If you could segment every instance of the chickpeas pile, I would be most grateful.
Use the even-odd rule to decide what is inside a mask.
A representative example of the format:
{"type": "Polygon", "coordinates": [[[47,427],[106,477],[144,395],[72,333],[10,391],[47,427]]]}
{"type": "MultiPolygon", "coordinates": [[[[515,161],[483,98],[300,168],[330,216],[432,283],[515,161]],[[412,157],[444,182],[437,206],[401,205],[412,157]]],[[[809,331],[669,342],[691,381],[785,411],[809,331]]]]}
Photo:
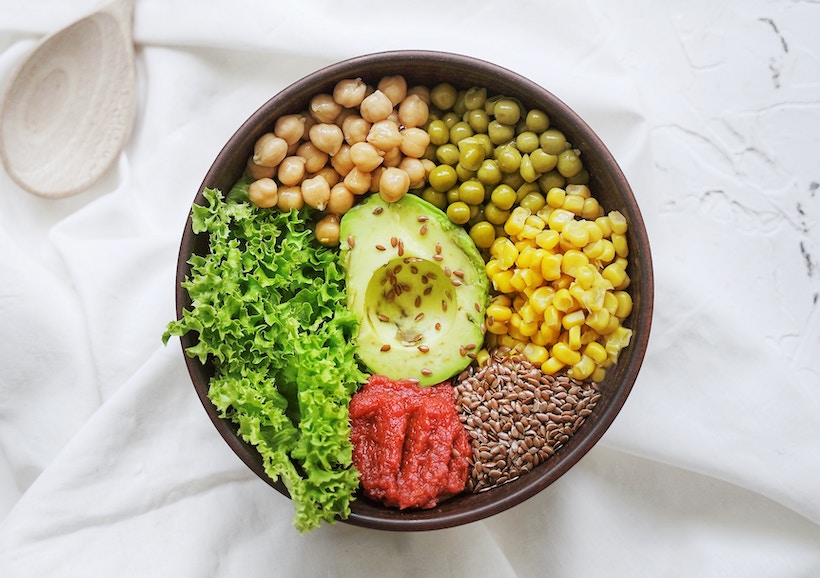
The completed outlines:
{"type": "Polygon", "coordinates": [[[395,202],[410,190],[423,187],[436,163],[424,157],[429,148],[430,136],[424,128],[428,121],[430,98],[429,90],[423,87],[408,87],[403,75],[384,76],[376,86],[369,86],[360,79],[344,79],[336,84],[331,94],[318,94],[312,98],[307,111],[282,116],[276,121],[272,130],[258,138],[246,170],[252,180],[248,192],[250,201],[262,208],[276,207],[280,210],[300,209],[306,205],[326,214],[316,223],[315,232],[318,241],[327,246],[338,246],[340,217],[356,203],[356,197],[377,192],[388,202],[395,202]]]}

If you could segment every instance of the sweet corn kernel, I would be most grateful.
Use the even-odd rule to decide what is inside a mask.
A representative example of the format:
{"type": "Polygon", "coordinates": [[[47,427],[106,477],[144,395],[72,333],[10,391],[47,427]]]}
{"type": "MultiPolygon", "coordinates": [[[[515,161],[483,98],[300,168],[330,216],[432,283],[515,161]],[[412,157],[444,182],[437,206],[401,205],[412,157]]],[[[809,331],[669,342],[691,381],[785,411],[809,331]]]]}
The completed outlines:
{"type": "Polygon", "coordinates": [[[550,229],[541,231],[537,234],[534,240],[538,246],[544,249],[550,250],[557,246],[560,240],[560,232],[550,229]]]}
{"type": "MultiPolygon", "coordinates": [[[[594,241],[591,241],[582,249],[584,253],[590,260],[599,259],[604,252],[605,248],[604,243],[609,242],[603,239],[599,239],[594,241]]],[[[614,248],[613,250],[613,256],[614,254],[614,248]]]]}
{"type": "Polygon", "coordinates": [[[600,336],[598,333],[587,326],[582,327],[581,341],[582,345],[586,345],[590,343],[594,342],[598,340],[600,336]]]}
{"type": "Polygon", "coordinates": [[[516,236],[523,230],[526,220],[531,214],[530,210],[520,206],[517,206],[511,213],[504,225],[504,232],[511,237],[516,236]]]}
{"type": "Polygon", "coordinates": [[[549,375],[553,375],[565,367],[566,364],[562,362],[556,358],[551,356],[541,364],[541,371],[549,375]]]}
{"type": "MultiPolygon", "coordinates": [[[[540,325],[537,335],[539,337],[539,341],[545,346],[549,345],[550,346],[557,342],[560,336],[560,330],[555,327],[549,327],[545,322],[540,325]]],[[[560,320],[559,322],[559,328],[560,326],[560,320]]]]}
{"type": "Polygon", "coordinates": [[[592,287],[584,291],[582,296],[578,300],[580,303],[589,312],[601,310],[604,306],[605,300],[608,293],[607,288],[603,283],[595,283],[592,287]]]}
{"type": "Polygon", "coordinates": [[[518,250],[510,239],[502,237],[496,240],[490,248],[495,251],[491,253],[497,260],[500,267],[505,270],[511,268],[515,263],[519,254],[518,250]]]}
{"type": "Polygon", "coordinates": [[[546,220],[540,217],[535,214],[531,214],[531,215],[527,217],[525,221],[525,225],[527,225],[539,230],[540,231],[546,228],[546,220]]]}
{"type": "Polygon", "coordinates": [[[631,295],[628,292],[621,290],[613,292],[617,302],[617,306],[614,312],[615,316],[621,319],[628,317],[632,311],[633,303],[631,295]]]}
{"type": "Polygon", "coordinates": [[[576,249],[570,249],[564,253],[561,266],[562,272],[572,277],[575,277],[577,268],[589,265],[589,260],[584,253],[576,249]]]}
{"type": "Polygon", "coordinates": [[[608,328],[610,320],[612,316],[606,308],[591,312],[586,317],[585,324],[601,335],[608,328]]]}
{"type": "Polygon", "coordinates": [[[523,337],[530,338],[538,332],[539,328],[539,324],[537,320],[526,322],[522,320],[521,324],[517,329],[523,337]]]}
{"type": "Polygon", "coordinates": [[[546,308],[551,302],[555,291],[551,287],[545,286],[541,286],[536,288],[529,297],[529,305],[534,311],[540,315],[542,314],[546,308]]]}
{"type": "Polygon", "coordinates": [[[568,289],[574,281],[574,277],[562,272],[561,276],[557,279],[552,282],[552,287],[557,290],[560,289],[568,289]]]}
{"type": "Polygon", "coordinates": [[[526,343],[519,339],[506,335],[498,338],[498,344],[504,347],[508,348],[513,352],[520,353],[523,349],[526,343]]]}
{"type": "Polygon", "coordinates": [[[586,355],[592,359],[597,363],[600,364],[606,361],[608,355],[606,349],[601,343],[597,342],[592,342],[587,344],[583,351],[584,355],[586,355]]]}
{"type": "Polygon", "coordinates": [[[489,320],[491,318],[497,321],[502,322],[509,321],[512,315],[512,309],[508,306],[497,303],[490,303],[486,309],[486,316],[489,320]]]}
{"type": "Polygon", "coordinates": [[[544,310],[543,317],[545,326],[551,329],[560,330],[562,314],[552,303],[544,310]]]}
{"type": "Polygon", "coordinates": [[[523,354],[531,364],[543,364],[549,357],[549,353],[546,347],[529,343],[523,347],[523,354]]]}
{"type": "Polygon", "coordinates": [[[539,313],[534,310],[530,304],[529,299],[518,309],[518,313],[521,317],[524,322],[531,322],[535,320],[540,320],[541,316],[539,313]]]}
{"type": "Polygon", "coordinates": [[[550,229],[561,232],[566,223],[574,220],[574,215],[573,213],[562,208],[559,208],[552,211],[550,214],[547,222],[550,229]]]}
{"type": "Polygon", "coordinates": [[[499,335],[503,335],[507,334],[507,326],[506,322],[499,321],[488,316],[485,322],[486,330],[491,334],[499,335]]]}
{"type": "Polygon", "coordinates": [[[618,257],[625,258],[627,257],[629,252],[628,247],[626,235],[617,233],[613,233],[611,237],[611,241],[613,245],[615,252],[618,257]]]}
{"type": "Polygon", "coordinates": [[[627,221],[624,215],[617,210],[613,210],[608,213],[609,218],[613,233],[621,234],[625,234],[627,230],[627,221]]]}
{"type": "MultiPolygon", "coordinates": [[[[582,325],[585,321],[585,314],[583,310],[577,308],[577,310],[567,313],[563,316],[562,321],[562,326],[566,329],[582,325]]],[[[579,335],[580,338],[580,332],[579,335]]]]}
{"type": "Polygon", "coordinates": [[[566,192],[564,189],[557,187],[552,187],[547,193],[546,198],[546,202],[548,206],[554,209],[557,209],[562,207],[564,200],[566,196],[566,192]]]}
{"type": "Polygon", "coordinates": [[[573,221],[566,223],[561,233],[561,238],[569,242],[574,247],[580,249],[586,246],[589,241],[589,233],[582,223],[574,219],[573,221]]]}
{"type": "Polygon", "coordinates": [[[607,239],[611,236],[612,232],[612,228],[611,221],[609,216],[602,216],[595,219],[595,223],[599,226],[603,234],[603,238],[607,239]]]}
{"type": "Polygon", "coordinates": [[[616,363],[621,350],[625,347],[629,345],[631,339],[632,333],[630,329],[620,326],[608,336],[605,339],[605,348],[608,354],[608,360],[612,363],[616,363]]]}
{"type": "Polygon", "coordinates": [[[588,378],[593,373],[596,368],[595,361],[585,355],[581,355],[580,360],[569,369],[568,374],[571,378],[582,380],[588,378]]]}
{"type": "Polygon", "coordinates": [[[492,257],[485,265],[485,271],[488,278],[492,278],[495,275],[503,270],[498,260],[492,257]]]}
{"type": "Polygon", "coordinates": [[[581,358],[581,353],[572,349],[564,342],[559,341],[553,345],[550,351],[551,357],[554,357],[566,365],[574,365],[580,362],[581,358]]]}
{"type": "Polygon", "coordinates": [[[565,187],[565,193],[579,196],[585,199],[591,197],[591,191],[587,185],[577,184],[570,184],[565,187]]]}
{"type": "Polygon", "coordinates": [[[513,276],[513,270],[507,269],[492,276],[490,279],[495,290],[502,293],[510,293],[514,292],[514,288],[510,282],[513,276]]]}
{"type": "Polygon", "coordinates": [[[575,276],[576,280],[583,289],[590,289],[593,285],[598,275],[597,270],[592,265],[588,264],[584,266],[580,266],[576,269],[575,276]]]}
{"type": "Polygon", "coordinates": [[[604,296],[604,301],[603,308],[606,309],[612,316],[616,313],[618,306],[618,301],[616,297],[613,292],[607,291],[604,296]]]}
{"type": "Polygon", "coordinates": [[[557,310],[563,313],[571,312],[577,309],[577,305],[569,290],[562,288],[557,291],[553,297],[552,304],[557,310]]]}
{"type": "Polygon", "coordinates": [[[482,348],[476,355],[476,361],[479,367],[482,367],[486,365],[490,359],[490,355],[487,349],[482,348]]]}
{"type": "Polygon", "coordinates": [[[601,213],[602,209],[600,205],[597,200],[593,197],[589,197],[584,199],[583,207],[580,212],[580,216],[586,219],[594,219],[598,217],[601,213]]]}
{"type": "MultiPolygon", "coordinates": [[[[612,284],[612,286],[616,288],[620,286],[627,278],[625,270],[616,263],[612,263],[604,268],[601,275],[612,284]]],[[[565,257],[564,261],[566,261],[565,257]]]]}
{"type": "Polygon", "coordinates": [[[610,315],[607,325],[602,329],[598,331],[602,335],[608,335],[614,332],[621,327],[619,319],[615,315],[610,315]]]}
{"type": "Polygon", "coordinates": [[[513,270],[513,274],[510,280],[510,284],[516,292],[521,292],[526,286],[526,282],[522,273],[528,269],[523,269],[517,268],[513,270]]]}
{"type": "Polygon", "coordinates": [[[544,256],[541,261],[541,274],[544,279],[550,281],[555,281],[561,277],[561,267],[563,256],[561,253],[557,253],[544,256]]]}
{"type": "Polygon", "coordinates": [[[552,346],[553,341],[549,340],[545,334],[541,332],[540,327],[539,327],[538,331],[529,337],[530,342],[536,345],[545,346],[552,346]]]}
{"type": "Polygon", "coordinates": [[[580,325],[576,325],[568,329],[567,334],[567,343],[570,348],[577,351],[581,349],[582,343],[581,337],[582,333],[581,327],[580,325]]]}
{"type": "Polygon", "coordinates": [[[590,377],[590,379],[596,382],[600,383],[604,379],[606,372],[604,368],[599,366],[595,370],[590,377]]]}
{"type": "Polygon", "coordinates": [[[562,204],[561,208],[570,212],[576,215],[580,215],[583,208],[585,199],[582,196],[568,193],[565,197],[564,201],[562,204]]]}
{"type": "Polygon", "coordinates": [[[586,217],[583,221],[579,221],[584,227],[586,229],[589,236],[589,243],[595,243],[603,238],[603,232],[600,227],[596,224],[594,220],[587,220],[586,217]]]}

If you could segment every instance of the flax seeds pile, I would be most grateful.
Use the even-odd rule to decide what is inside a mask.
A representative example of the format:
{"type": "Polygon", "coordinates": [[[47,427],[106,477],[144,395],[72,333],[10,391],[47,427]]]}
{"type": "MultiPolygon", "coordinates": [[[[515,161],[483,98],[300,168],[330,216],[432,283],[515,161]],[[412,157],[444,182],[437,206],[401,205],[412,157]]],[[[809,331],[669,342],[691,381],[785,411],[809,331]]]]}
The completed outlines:
{"type": "Polygon", "coordinates": [[[507,351],[495,350],[487,363],[479,368],[470,367],[459,376],[454,385],[458,410],[462,421],[470,436],[473,450],[473,464],[466,488],[474,492],[480,492],[516,479],[548,458],[573,435],[591,413],[600,396],[598,383],[574,380],[565,375],[549,376],[525,359],[509,355],[507,351]]]}

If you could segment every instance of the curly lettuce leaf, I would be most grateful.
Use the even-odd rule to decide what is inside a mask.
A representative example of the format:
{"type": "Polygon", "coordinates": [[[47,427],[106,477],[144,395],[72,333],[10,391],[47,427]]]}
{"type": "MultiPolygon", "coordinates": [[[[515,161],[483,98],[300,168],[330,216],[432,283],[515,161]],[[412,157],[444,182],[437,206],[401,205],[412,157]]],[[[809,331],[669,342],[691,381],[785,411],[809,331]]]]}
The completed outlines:
{"type": "Polygon", "coordinates": [[[338,252],[315,243],[304,212],[261,210],[246,203],[246,186],[239,182],[224,201],[219,190],[204,190],[207,205],[193,207],[193,231],[209,234],[209,254],[190,257],[191,273],[183,284],[193,302],[180,319],[169,323],[162,340],[195,332],[197,340],[185,353],[202,361],[212,360],[216,370],[209,387],[209,397],[222,416],[236,422],[240,436],[260,451],[266,473],[274,480],[281,480],[290,493],[295,509],[294,525],[302,532],[347,516],[359,482],[352,460],[348,412],[349,399],[366,379],[353,352],[357,318],[346,308],[344,273],[338,252]]]}

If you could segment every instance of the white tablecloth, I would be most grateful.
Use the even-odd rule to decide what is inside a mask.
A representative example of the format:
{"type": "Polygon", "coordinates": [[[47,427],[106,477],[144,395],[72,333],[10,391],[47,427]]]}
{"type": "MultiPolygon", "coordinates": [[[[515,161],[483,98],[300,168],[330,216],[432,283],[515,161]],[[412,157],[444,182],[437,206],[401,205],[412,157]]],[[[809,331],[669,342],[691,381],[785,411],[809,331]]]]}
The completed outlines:
{"type": "MultiPolygon", "coordinates": [[[[73,198],[49,202],[26,193],[0,171],[0,575],[7,577],[80,576],[402,576],[711,577],[807,577],[820,575],[820,149],[820,4],[810,0],[756,0],[612,3],[604,0],[371,3],[360,1],[137,0],[134,23],[140,95],[135,128],[117,165],[93,188],[73,198]],[[630,179],[650,232],[656,276],[656,314],[647,358],[630,398],[604,439],[572,470],[535,498],[485,521],[441,531],[401,534],[337,524],[300,536],[291,525],[292,504],[251,473],[220,438],[194,394],[177,340],[164,347],[159,336],[174,313],[174,273],[180,236],[193,195],[222,144],[258,106],[289,83],[329,63],[367,52],[404,48],[443,49],[485,58],[529,76],[575,108],[604,139],[630,179]]],[[[42,36],[94,8],[94,0],[1,0],[0,5],[0,83],[42,36]]]]}

